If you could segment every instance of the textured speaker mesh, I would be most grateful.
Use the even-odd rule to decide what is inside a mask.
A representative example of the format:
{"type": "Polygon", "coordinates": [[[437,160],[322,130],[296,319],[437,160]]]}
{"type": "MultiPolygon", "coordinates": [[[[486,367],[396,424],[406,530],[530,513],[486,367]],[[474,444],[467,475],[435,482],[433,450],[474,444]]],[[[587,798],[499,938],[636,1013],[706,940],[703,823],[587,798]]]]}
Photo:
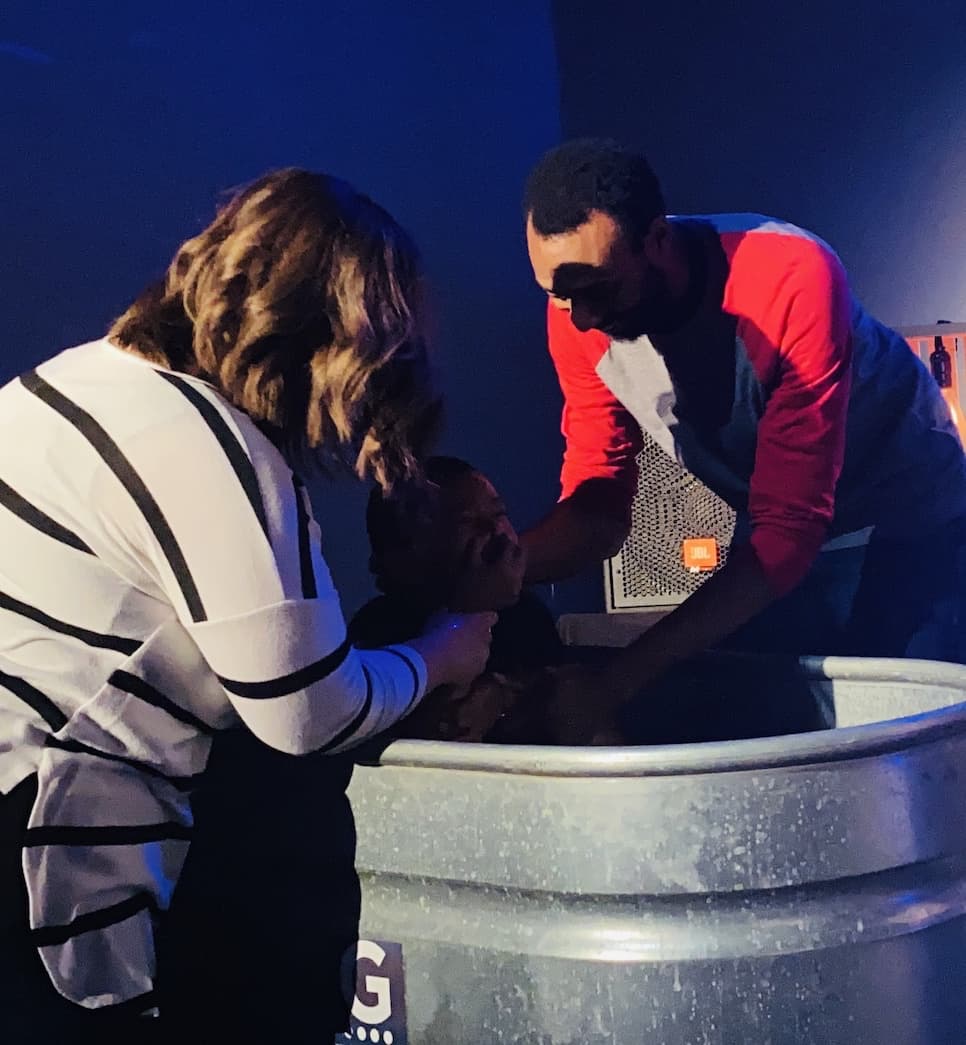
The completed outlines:
{"type": "Polygon", "coordinates": [[[734,531],[735,511],[667,454],[646,432],[644,446],[639,455],[639,484],[632,508],[632,526],[627,540],[618,554],[605,565],[611,610],[680,602],[699,587],[714,571],[692,574],[683,566],[682,541],[687,538],[714,537],[718,543],[723,565],[734,531]]]}

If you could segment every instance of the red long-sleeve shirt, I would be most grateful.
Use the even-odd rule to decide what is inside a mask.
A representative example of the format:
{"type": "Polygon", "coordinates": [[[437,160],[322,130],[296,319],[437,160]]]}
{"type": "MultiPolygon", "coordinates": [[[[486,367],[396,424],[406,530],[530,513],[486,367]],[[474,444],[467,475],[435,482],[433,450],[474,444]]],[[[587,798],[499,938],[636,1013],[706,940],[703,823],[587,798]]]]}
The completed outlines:
{"type": "Polygon", "coordinates": [[[842,264],[827,244],[799,228],[757,215],[726,215],[683,219],[712,245],[707,290],[695,316],[672,335],[615,342],[599,331],[578,332],[567,313],[552,306],[548,310],[549,346],[565,398],[562,425],[566,446],[561,478],[563,498],[589,478],[611,478],[634,487],[642,429],[749,519],[752,547],[775,591],[784,594],[804,576],[828,536],[876,524],[893,536],[911,535],[966,512],[966,463],[948,412],[933,379],[899,336],[875,321],[853,301],[842,264]]]}

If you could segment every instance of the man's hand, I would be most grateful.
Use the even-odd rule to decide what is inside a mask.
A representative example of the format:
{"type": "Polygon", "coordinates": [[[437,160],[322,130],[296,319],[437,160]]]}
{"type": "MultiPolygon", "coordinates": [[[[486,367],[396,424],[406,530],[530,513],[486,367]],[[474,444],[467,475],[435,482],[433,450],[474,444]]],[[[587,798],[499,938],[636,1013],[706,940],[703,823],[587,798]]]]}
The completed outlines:
{"type": "Polygon", "coordinates": [[[480,742],[510,709],[516,698],[515,688],[498,674],[485,674],[466,686],[442,686],[430,693],[402,723],[400,735],[412,738],[469,742],[480,742]]]}
{"type": "Polygon", "coordinates": [[[475,536],[466,547],[459,574],[455,579],[447,607],[453,612],[471,612],[502,609],[515,603],[519,598],[526,566],[526,556],[523,547],[502,533],[475,536]]]}
{"type": "Polygon", "coordinates": [[[583,483],[567,498],[557,503],[547,516],[533,528],[520,536],[528,554],[526,582],[532,584],[565,579],[613,555],[619,550],[630,529],[633,489],[621,482],[610,479],[591,479],[583,483]]]}
{"type": "Polygon", "coordinates": [[[619,744],[623,742],[617,722],[618,702],[608,693],[606,674],[600,668],[578,665],[570,665],[553,669],[553,688],[547,704],[547,724],[550,741],[555,744],[579,746],[619,744]]]}

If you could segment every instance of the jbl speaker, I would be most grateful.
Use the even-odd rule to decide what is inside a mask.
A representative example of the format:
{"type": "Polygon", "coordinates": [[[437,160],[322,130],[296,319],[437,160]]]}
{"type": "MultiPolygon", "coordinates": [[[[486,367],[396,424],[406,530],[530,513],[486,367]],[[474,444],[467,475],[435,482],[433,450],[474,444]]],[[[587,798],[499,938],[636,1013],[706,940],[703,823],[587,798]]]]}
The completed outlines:
{"type": "Polygon", "coordinates": [[[678,605],[726,562],[735,527],[735,511],[693,475],[668,455],[652,437],[644,432],[644,446],[638,457],[639,473],[638,487],[632,506],[632,523],[629,535],[619,553],[604,563],[605,592],[608,612],[678,605]]]}

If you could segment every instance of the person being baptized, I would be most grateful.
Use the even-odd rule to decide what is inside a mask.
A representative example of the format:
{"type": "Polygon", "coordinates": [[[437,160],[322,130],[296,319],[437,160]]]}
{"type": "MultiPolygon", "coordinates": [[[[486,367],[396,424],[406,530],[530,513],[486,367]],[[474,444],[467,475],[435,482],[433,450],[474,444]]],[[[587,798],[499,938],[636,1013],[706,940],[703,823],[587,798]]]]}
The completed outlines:
{"type": "Polygon", "coordinates": [[[433,692],[387,736],[503,743],[560,744],[649,744],[716,741],[797,733],[826,727],[825,715],[805,680],[797,658],[757,658],[752,679],[747,658],[718,654],[700,655],[649,682],[618,716],[609,715],[601,668],[611,662],[615,650],[573,648],[562,644],[550,613],[538,596],[524,588],[525,557],[501,496],[486,476],[461,458],[436,456],[424,463],[425,482],[386,496],[374,490],[366,512],[371,551],[370,566],[381,595],[363,607],[350,624],[350,636],[358,645],[375,647],[406,641],[421,633],[433,613],[497,611],[491,651],[484,673],[459,693],[447,686],[433,692]]]}
{"type": "MultiPolygon", "coordinates": [[[[430,617],[439,612],[497,611],[491,650],[485,672],[458,695],[448,686],[430,695],[393,732],[395,736],[426,739],[482,740],[494,743],[559,743],[556,722],[560,689],[588,681],[580,669],[566,666],[572,654],[561,642],[551,614],[537,595],[523,588],[525,557],[503,500],[488,478],[464,459],[438,455],[424,462],[425,483],[386,496],[374,489],[368,504],[366,520],[371,549],[370,568],[381,594],[363,607],[350,623],[350,638],[362,648],[403,642],[420,633],[430,617]]],[[[584,742],[620,742],[609,728],[605,738],[592,729],[584,742]]],[[[567,742],[580,742],[570,731],[567,742]]]]}

